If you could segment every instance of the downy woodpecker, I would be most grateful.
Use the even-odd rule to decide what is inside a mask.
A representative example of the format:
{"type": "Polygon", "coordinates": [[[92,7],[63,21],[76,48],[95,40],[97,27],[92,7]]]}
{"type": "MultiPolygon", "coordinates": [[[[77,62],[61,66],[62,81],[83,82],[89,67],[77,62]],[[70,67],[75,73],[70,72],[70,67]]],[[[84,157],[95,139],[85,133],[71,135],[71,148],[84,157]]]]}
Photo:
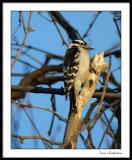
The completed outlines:
{"type": "Polygon", "coordinates": [[[92,49],[87,44],[87,43],[81,40],[74,40],[68,45],[68,49],[67,49],[64,60],[64,79],[65,77],[64,85],[64,89],[67,99],[67,96],[70,96],[70,111],[74,112],[72,113],[76,113],[78,112],[77,105],[77,98],[86,79],[86,77],[89,72],[89,66],[90,60],[88,54],[89,50],[92,49]]]}

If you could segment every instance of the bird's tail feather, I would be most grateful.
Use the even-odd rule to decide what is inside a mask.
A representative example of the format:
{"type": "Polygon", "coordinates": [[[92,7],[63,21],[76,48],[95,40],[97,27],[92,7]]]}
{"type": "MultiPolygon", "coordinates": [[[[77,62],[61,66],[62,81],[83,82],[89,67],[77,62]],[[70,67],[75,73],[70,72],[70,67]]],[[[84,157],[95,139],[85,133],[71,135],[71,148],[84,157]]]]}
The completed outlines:
{"type": "Polygon", "coordinates": [[[72,88],[70,94],[70,112],[77,113],[76,99],[74,88],[72,88]]]}

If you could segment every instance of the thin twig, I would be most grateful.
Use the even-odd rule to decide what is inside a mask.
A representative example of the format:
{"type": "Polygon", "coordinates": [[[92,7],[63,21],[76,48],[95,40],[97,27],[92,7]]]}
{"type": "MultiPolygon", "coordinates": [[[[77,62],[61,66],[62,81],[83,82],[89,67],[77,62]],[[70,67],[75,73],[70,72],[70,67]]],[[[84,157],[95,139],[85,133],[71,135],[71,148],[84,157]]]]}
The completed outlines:
{"type": "MultiPolygon", "coordinates": [[[[114,145],[117,146],[115,138],[113,129],[112,128],[110,124],[109,127],[106,123],[106,122],[103,123],[107,126],[105,127],[108,127],[108,131],[107,131],[110,136],[112,137],[114,145]]],[[[103,113],[108,124],[109,124],[110,121],[108,119],[105,113],[106,112],[103,113]]],[[[115,116],[115,115],[114,114],[114,116],[115,116]]],[[[102,117],[101,116],[101,118],[102,118],[102,117]]]]}
{"type": "Polygon", "coordinates": [[[60,12],[54,11],[50,11],[50,14],[52,14],[52,17],[53,15],[56,20],[63,28],[67,33],[70,39],[74,40],[77,39],[82,39],[80,35],[76,29],[62,16],[60,12]]]}
{"type": "Polygon", "coordinates": [[[121,32],[118,26],[117,21],[118,19],[119,21],[119,17],[117,20],[116,17],[114,17],[113,20],[116,26],[118,33],[118,34],[121,39],[121,32]]]}
{"type": "MultiPolygon", "coordinates": [[[[83,120],[83,123],[86,124],[87,124],[88,121],[90,121],[90,116],[93,111],[97,105],[99,100],[96,100],[95,102],[90,105],[90,107],[87,112],[83,120]]],[[[82,129],[83,131],[83,128],[82,129]]]]}
{"type": "Polygon", "coordinates": [[[20,12],[19,12],[22,24],[24,33],[26,34],[26,30],[27,30],[24,19],[22,12],[21,10],[20,12]]]}
{"type": "Polygon", "coordinates": [[[21,107],[22,106],[23,107],[30,108],[34,108],[46,111],[50,112],[55,115],[58,119],[64,122],[67,122],[67,120],[61,115],[51,109],[47,108],[37,107],[39,106],[33,106],[33,105],[20,102],[12,100],[11,99],[12,102],[20,106],[21,107]]]}
{"type": "MultiPolygon", "coordinates": [[[[52,109],[55,113],[56,111],[56,102],[55,95],[53,93],[51,96],[52,109]]],[[[50,136],[52,131],[55,118],[55,115],[53,113],[51,122],[48,132],[49,136],[50,136]]]]}
{"type": "MultiPolygon", "coordinates": [[[[21,22],[20,17],[19,15],[19,21],[18,19],[19,22],[15,30],[12,35],[12,39],[17,43],[18,43],[18,40],[16,36],[15,36],[18,31],[18,30],[21,26],[21,22]]],[[[20,13],[19,14],[20,16],[20,13]]]]}
{"type": "Polygon", "coordinates": [[[107,86],[108,85],[108,81],[110,77],[111,73],[109,72],[108,72],[106,77],[105,84],[103,89],[101,98],[98,109],[97,113],[101,111],[102,106],[104,98],[105,98],[107,86]]]}
{"type": "Polygon", "coordinates": [[[106,51],[104,56],[107,57],[111,55],[113,55],[117,58],[120,58],[121,56],[121,50],[114,50],[116,51],[107,52],[106,51]]]}
{"type": "MultiPolygon", "coordinates": [[[[36,125],[32,119],[27,112],[25,108],[23,108],[24,111],[27,117],[36,131],[39,136],[41,136],[41,135],[36,125]]],[[[45,141],[42,140],[42,142],[44,146],[45,148],[46,146],[46,145],[45,141]]]]}
{"type": "MultiPolygon", "coordinates": [[[[36,58],[32,56],[30,55],[32,54],[28,54],[27,51],[22,51],[21,53],[29,58],[37,63],[42,66],[44,64],[42,63],[36,58]]],[[[14,48],[11,49],[19,51],[18,50],[20,49],[14,48]]],[[[27,50],[29,50],[28,47],[27,50]]]]}
{"type": "MultiPolygon", "coordinates": [[[[111,70],[111,75],[109,81],[118,87],[121,88],[121,84],[116,80],[111,70]]],[[[118,67],[118,69],[119,69],[119,68],[118,67]]],[[[104,74],[105,74],[105,73],[104,72],[104,74]]]]}
{"type": "Polygon", "coordinates": [[[87,36],[89,32],[92,28],[95,23],[95,22],[102,11],[98,11],[97,13],[93,18],[91,23],[90,23],[88,28],[86,32],[84,33],[83,38],[83,39],[87,36]]]}
{"type": "MultiPolygon", "coordinates": [[[[102,143],[104,138],[110,127],[110,125],[115,115],[113,114],[110,119],[109,123],[108,123],[106,128],[104,132],[100,142],[98,146],[98,149],[100,149],[102,143]]],[[[113,137],[113,136],[112,135],[112,137],[113,137]]],[[[115,144],[116,144],[116,143],[115,142],[115,144]]],[[[117,149],[117,148],[116,147],[116,149],[117,149]]]]}
{"type": "Polygon", "coordinates": [[[120,48],[121,44],[119,43],[118,43],[114,45],[105,51],[103,52],[105,53],[104,56],[106,57],[112,55],[113,55],[118,58],[122,57],[121,56],[121,50],[117,48],[120,48]],[[116,50],[115,51],[115,49],[116,49],[116,50]]]}
{"type": "MultiPolygon", "coordinates": [[[[22,60],[20,60],[19,58],[16,60],[24,64],[25,65],[29,66],[34,69],[38,69],[38,68],[31,64],[22,60]]],[[[11,56],[11,58],[16,59],[16,57],[15,56],[11,56]]]]}
{"type": "MultiPolygon", "coordinates": [[[[62,60],[60,61],[64,60],[64,56],[62,56],[49,52],[39,48],[28,45],[24,45],[24,47],[30,49],[43,53],[50,58],[53,59],[62,60]]],[[[11,45],[17,46],[21,46],[23,44],[12,43],[11,45]]]]}
{"type": "Polygon", "coordinates": [[[82,141],[83,142],[86,149],[88,148],[87,142],[83,135],[80,133],[79,135],[82,141]]]}
{"type": "Polygon", "coordinates": [[[26,29],[25,28],[25,24],[24,19],[21,11],[22,22],[24,31],[24,33],[25,33],[22,41],[22,45],[21,46],[16,54],[15,58],[11,66],[12,68],[14,66],[20,55],[24,47],[28,34],[31,30],[30,24],[32,15],[32,12],[29,12],[28,25],[26,29]]]}
{"type": "Polygon", "coordinates": [[[54,24],[62,40],[63,46],[65,44],[67,47],[68,45],[63,36],[56,22],[56,20],[52,14],[49,13],[51,12],[48,12],[52,20],[52,21],[54,24]]]}
{"type": "Polygon", "coordinates": [[[111,71],[112,73],[118,70],[119,69],[121,69],[121,66],[120,66],[116,68],[111,71]]]}
{"type": "Polygon", "coordinates": [[[24,140],[29,139],[39,139],[43,141],[45,141],[53,145],[61,145],[62,143],[51,140],[50,140],[47,138],[43,136],[24,136],[12,134],[11,136],[15,138],[18,138],[21,144],[22,144],[24,140]]]}
{"type": "Polygon", "coordinates": [[[91,129],[89,125],[88,130],[87,142],[88,144],[88,149],[95,149],[95,146],[94,146],[92,138],[92,133],[91,135],[92,131],[92,127],[91,129]]]}
{"type": "Polygon", "coordinates": [[[47,22],[51,22],[53,21],[49,19],[43,15],[42,16],[42,12],[40,10],[38,13],[39,16],[43,18],[43,19],[49,21],[47,22]]]}
{"type": "Polygon", "coordinates": [[[29,74],[30,73],[11,73],[11,76],[19,76],[17,77],[21,76],[20,77],[22,76],[23,77],[29,74]]]}

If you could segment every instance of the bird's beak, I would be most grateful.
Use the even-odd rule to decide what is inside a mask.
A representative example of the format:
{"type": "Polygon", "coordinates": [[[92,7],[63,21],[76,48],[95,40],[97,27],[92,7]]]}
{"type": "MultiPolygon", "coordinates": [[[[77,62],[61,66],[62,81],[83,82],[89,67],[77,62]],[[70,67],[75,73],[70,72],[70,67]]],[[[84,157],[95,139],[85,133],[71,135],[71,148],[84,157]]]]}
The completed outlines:
{"type": "Polygon", "coordinates": [[[92,48],[86,45],[84,45],[83,48],[89,50],[94,50],[94,48],[92,48]]]}
{"type": "Polygon", "coordinates": [[[88,47],[89,50],[94,50],[94,48],[88,47]]]}

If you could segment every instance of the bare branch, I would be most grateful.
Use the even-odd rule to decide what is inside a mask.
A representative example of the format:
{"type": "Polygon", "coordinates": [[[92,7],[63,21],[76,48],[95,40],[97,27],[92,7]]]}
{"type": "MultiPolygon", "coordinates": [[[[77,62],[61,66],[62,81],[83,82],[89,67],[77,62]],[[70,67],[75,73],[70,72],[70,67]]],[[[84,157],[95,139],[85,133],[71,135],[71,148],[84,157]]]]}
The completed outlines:
{"type": "Polygon", "coordinates": [[[117,48],[119,48],[121,44],[119,43],[118,43],[114,45],[105,51],[104,50],[105,54],[104,56],[106,57],[112,55],[113,55],[118,58],[122,57],[121,56],[121,50],[117,48]]]}
{"type": "MultiPolygon", "coordinates": [[[[100,142],[98,146],[98,149],[100,149],[102,143],[104,138],[110,127],[110,125],[114,117],[114,114],[113,114],[110,119],[109,123],[108,123],[106,128],[104,132],[100,142]]],[[[113,135],[113,134],[112,133],[112,135],[113,135]]],[[[115,142],[115,144],[116,144],[116,143],[115,142]]],[[[117,147],[116,148],[117,150],[117,147]]]]}
{"type": "Polygon", "coordinates": [[[51,140],[50,140],[47,138],[43,136],[24,136],[12,134],[11,136],[15,138],[18,138],[20,143],[22,144],[24,140],[29,139],[38,139],[43,140],[53,145],[61,145],[62,143],[51,140]]]}
{"type": "MultiPolygon", "coordinates": [[[[19,58],[16,60],[23,64],[28,66],[34,69],[36,69],[38,68],[33,65],[29,63],[19,59],[19,58]]],[[[16,57],[15,56],[11,56],[11,58],[15,59],[16,57]]]]}
{"type": "MultiPolygon", "coordinates": [[[[64,90],[63,88],[59,89],[55,88],[46,88],[40,87],[28,86],[12,85],[11,87],[12,91],[16,91],[29,92],[36,93],[47,94],[51,94],[66,95],[64,94],[64,90]]],[[[118,99],[122,98],[121,97],[121,94],[119,93],[115,93],[109,92],[105,94],[105,98],[118,99]]],[[[94,93],[93,98],[100,98],[102,96],[102,92],[98,92],[98,91],[94,93]]]]}
{"type": "Polygon", "coordinates": [[[122,57],[121,56],[121,50],[114,50],[116,51],[106,52],[105,53],[105,57],[112,55],[113,55],[118,58],[122,57]]]}
{"type": "MultiPolygon", "coordinates": [[[[28,113],[26,109],[27,108],[23,108],[23,110],[25,114],[29,120],[31,124],[39,136],[41,136],[41,134],[38,129],[36,125],[31,117],[28,113]]],[[[47,144],[46,145],[45,141],[42,140],[42,142],[44,146],[45,148],[47,144]]]]}
{"type": "Polygon", "coordinates": [[[17,77],[21,76],[19,77],[23,76],[21,77],[28,75],[30,73],[11,73],[11,76],[19,76],[17,77]]]}
{"type": "Polygon", "coordinates": [[[24,47],[27,37],[29,32],[31,32],[30,21],[31,23],[32,12],[29,12],[28,24],[27,28],[25,28],[25,24],[22,12],[21,13],[22,21],[24,33],[24,38],[23,36],[22,44],[17,53],[16,52],[16,56],[11,66],[13,67],[18,59],[24,47]]]}
{"type": "Polygon", "coordinates": [[[62,87],[62,89],[52,88],[44,88],[40,87],[28,86],[24,86],[12,85],[12,91],[18,91],[27,92],[38,93],[49,94],[53,94],[64,95],[64,91],[62,87]]]}
{"type": "MultiPolygon", "coordinates": [[[[39,81],[38,83],[37,78],[42,77],[47,73],[52,71],[56,71],[58,74],[59,72],[62,73],[62,65],[53,65],[49,66],[45,65],[41,67],[41,68],[34,71],[30,73],[23,78],[20,83],[21,86],[27,86],[29,85],[34,86],[39,84],[39,81]]],[[[25,94],[23,91],[12,91],[12,99],[16,100],[16,99],[20,98],[24,98],[25,94]]]]}
{"type": "Polygon", "coordinates": [[[102,11],[98,11],[95,16],[94,16],[92,21],[89,25],[88,29],[87,30],[83,36],[83,39],[87,36],[89,32],[92,28],[96,21],[98,17],[102,11]]]}
{"type": "MultiPolygon", "coordinates": [[[[43,53],[48,57],[52,59],[57,59],[62,61],[63,59],[64,61],[64,57],[50,52],[44,50],[39,48],[28,45],[24,45],[25,48],[29,48],[28,49],[37,51],[43,53]]],[[[21,46],[22,44],[11,43],[13,44],[11,45],[17,46],[21,46]]]]}
{"type": "Polygon", "coordinates": [[[95,147],[93,143],[92,136],[92,128],[90,127],[88,127],[88,134],[87,139],[88,145],[88,149],[95,149],[95,147]]]}
{"type": "MultiPolygon", "coordinates": [[[[118,87],[121,88],[121,84],[116,80],[112,72],[114,71],[112,71],[110,76],[109,81],[118,87]]],[[[106,73],[103,74],[106,76],[106,73]]]]}
{"type": "Polygon", "coordinates": [[[33,106],[33,105],[20,102],[19,102],[12,100],[12,102],[20,106],[20,107],[33,108],[34,108],[46,111],[53,113],[58,119],[63,121],[66,122],[68,121],[61,115],[51,109],[47,108],[37,107],[39,106],[33,106]]]}
{"type": "Polygon", "coordinates": [[[62,43],[66,45],[67,47],[68,45],[63,36],[58,26],[57,25],[56,20],[52,14],[50,13],[52,12],[48,12],[57,30],[62,40],[62,43]]]}
{"type": "Polygon", "coordinates": [[[74,40],[75,39],[83,39],[81,37],[75,28],[69,24],[69,23],[59,12],[55,11],[50,11],[50,13],[53,17],[54,15],[55,20],[64,28],[70,38],[70,39],[74,40]]]}
{"type": "Polygon", "coordinates": [[[121,18],[117,17],[118,18],[114,17],[113,20],[115,24],[120,38],[121,38],[121,32],[117,23],[118,20],[121,20],[121,18]]]}
{"type": "MultiPolygon", "coordinates": [[[[28,49],[29,50],[28,47],[26,51],[22,51],[21,53],[29,58],[37,63],[42,66],[43,64],[36,58],[32,56],[30,56],[32,55],[27,53],[28,49]]],[[[11,49],[19,51],[17,50],[19,49],[14,48],[11,49]]]]}
{"type": "MultiPolygon", "coordinates": [[[[64,94],[64,90],[63,88],[57,89],[59,88],[48,88],[38,87],[30,86],[26,86],[12,85],[11,87],[12,91],[16,91],[29,92],[36,93],[47,94],[51,94],[66,95],[64,94]]],[[[122,94],[118,93],[109,92],[105,94],[105,98],[118,99],[122,98],[121,97],[121,95],[122,94]]],[[[93,96],[93,98],[100,98],[102,96],[102,92],[95,92],[93,96]]]]}

